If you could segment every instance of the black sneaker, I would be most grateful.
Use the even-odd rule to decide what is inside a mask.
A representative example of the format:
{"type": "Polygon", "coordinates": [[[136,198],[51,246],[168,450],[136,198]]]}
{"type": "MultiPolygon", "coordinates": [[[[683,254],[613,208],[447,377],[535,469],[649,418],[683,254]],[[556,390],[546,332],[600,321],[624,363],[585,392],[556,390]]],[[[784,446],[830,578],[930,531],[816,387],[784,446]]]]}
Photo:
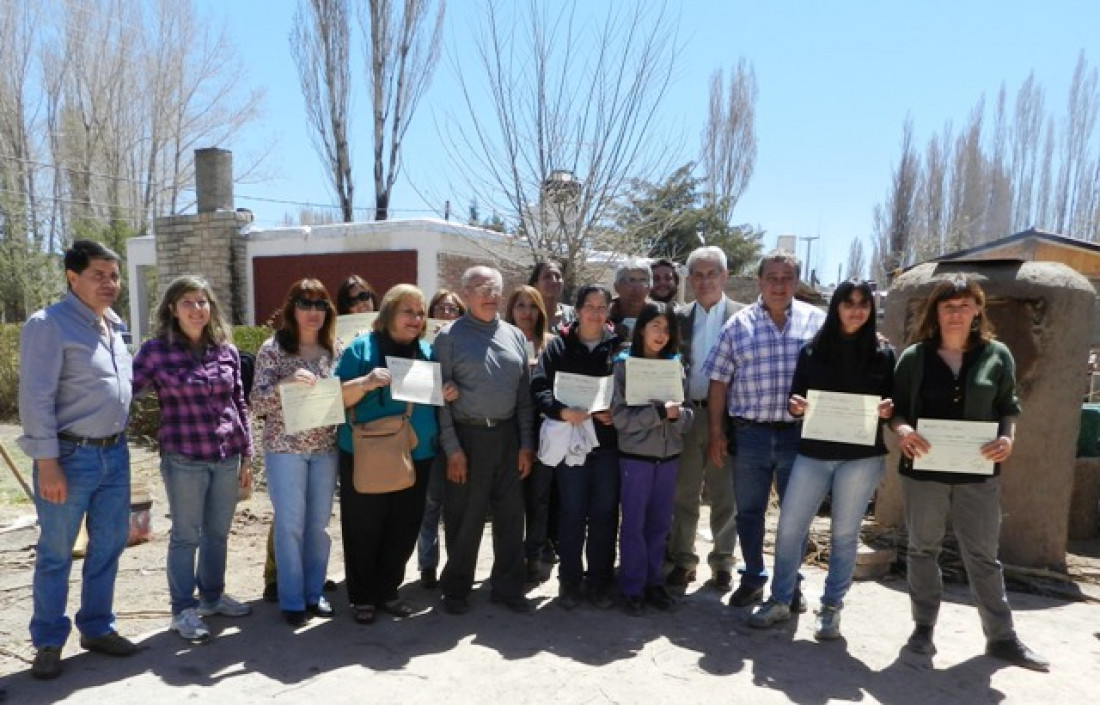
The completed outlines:
{"type": "Polygon", "coordinates": [[[263,592],[262,599],[266,602],[273,603],[278,602],[278,585],[274,582],[266,583],[263,592]]]}
{"type": "Polygon", "coordinates": [[[654,585],[646,588],[644,598],[646,603],[661,611],[670,611],[675,603],[673,599],[664,586],[658,585],[654,585]]]}
{"type": "Polygon", "coordinates": [[[32,665],[31,672],[32,676],[36,679],[43,680],[50,680],[56,678],[61,675],[62,671],[61,656],[61,647],[41,647],[37,652],[32,665]]]}
{"type": "Polygon", "coordinates": [[[728,602],[730,607],[740,608],[750,606],[763,601],[763,587],[755,587],[742,583],[730,596],[728,602]]]}
{"type": "Polygon", "coordinates": [[[986,654],[990,656],[1010,663],[1017,666],[1043,672],[1049,671],[1051,662],[1032,651],[1017,638],[1013,638],[994,641],[987,643],[986,654]]]}
{"type": "Polygon", "coordinates": [[[95,637],[80,636],[80,646],[86,650],[111,656],[122,657],[132,656],[139,650],[138,646],[113,630],[103,635],[95,637]]]}
{"type": "Polygon", "coordinates": [[[283,613],[286,623],[295,628],[300,627],[306,624],[308,620],[308,616],[306,610],[284,610],[283,613]]]}
{"type": "Polygon", "coordinates": [[[534,609],[528,599],[521,595],[510,596],[502,595],[491,591],[490,596],[490,602],[494,604],[498,604],[503,606],[515,613],[522,614],[529,613],[534,609]]]}
{"type": "Polygon", "coordinates": [[[933,642],[933,633],[934,627],[931,625],[917,625],[906,643],[905,648],[911,652],[930,656],[936,653],[936,648],[933,642]]]}
{"type": "Polygon", "coordinates": [[[461,615],[466,613],[469,609],[469,605],[468,601],[465,597],[453,596],[445,596],[443,598],[443,608],[446,613],[453,615],[461,615]]]}
{"type": "Polygon", "coordinates": [[[666,585],[675,588],[685,588],[696,579],[696,570],[687,568],[677,565],[669,573],[666,578],[666,585]]]}
{"type": "Polygon", "coordinates": [[[580,586],[563,584],[560,585],[557,601],[558,605],[567,610],[572,610],[579,606],[584,596],[580,586]]]}

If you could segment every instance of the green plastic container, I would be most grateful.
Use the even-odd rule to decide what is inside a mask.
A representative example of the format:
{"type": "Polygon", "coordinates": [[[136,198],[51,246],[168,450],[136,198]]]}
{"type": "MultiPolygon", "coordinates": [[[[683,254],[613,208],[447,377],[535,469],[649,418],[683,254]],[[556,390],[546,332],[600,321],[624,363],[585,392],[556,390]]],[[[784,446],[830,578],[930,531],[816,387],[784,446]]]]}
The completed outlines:
{"type": "Polygon", "coordinates": [[[1082,405],[1081,421],[1077,446],[1077,457],[1100,457],[1100,404],[1090,403],[1082,405]]]}

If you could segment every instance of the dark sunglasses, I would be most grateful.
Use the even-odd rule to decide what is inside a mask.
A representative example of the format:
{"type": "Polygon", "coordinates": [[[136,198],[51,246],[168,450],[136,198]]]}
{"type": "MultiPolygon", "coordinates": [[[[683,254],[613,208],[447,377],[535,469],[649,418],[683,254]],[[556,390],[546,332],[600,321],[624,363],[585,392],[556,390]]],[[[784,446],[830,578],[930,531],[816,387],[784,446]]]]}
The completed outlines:
{"type": "Polygon", "coordinates": [[[347,296],[347,301],[350,303],[354,303],[372,301],[373,299],[373,294],[370,292],[363,291],[353,296],[347,296]]]}
{"type": "Polygon", "coordinates": [[[306,311],[310,310],[321,311],[327,311],[329,307],[329,301],[322,299],[314,299],[296,298],[293,303],[298,310],[306,311]]]}

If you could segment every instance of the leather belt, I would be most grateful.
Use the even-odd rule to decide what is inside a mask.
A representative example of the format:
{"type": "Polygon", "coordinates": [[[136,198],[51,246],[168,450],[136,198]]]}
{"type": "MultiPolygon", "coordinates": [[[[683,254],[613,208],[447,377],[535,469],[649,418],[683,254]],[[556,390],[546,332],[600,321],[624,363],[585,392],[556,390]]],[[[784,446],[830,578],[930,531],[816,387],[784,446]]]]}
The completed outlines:
{"type": "Polygon", "coordinates": [[[511,416],[506,418],[499,419],[485,418],[463,418],[455,417],[453,422],[459,425],[483,428],[494,428],[509,423],[513,422],[515,417],[511,416]]]}
{"type": "Polygon", "coordinates": [[[114,445],[120,441],[124,435],[124,431],[111,436],[100,438],[93,438],[83,437],[63,431],[56,434],[59,440],[72,443],[78,446],[86,446],[103,448],[114,445]]]}
{"type": "Polygon", "coordinates": [[[798,422],[772,421],[757,421],[740,417],[733,417],[734,425],[747,426],[751,426],[767,428],[774,430],[787,430],[795,427],[798,422]]]}

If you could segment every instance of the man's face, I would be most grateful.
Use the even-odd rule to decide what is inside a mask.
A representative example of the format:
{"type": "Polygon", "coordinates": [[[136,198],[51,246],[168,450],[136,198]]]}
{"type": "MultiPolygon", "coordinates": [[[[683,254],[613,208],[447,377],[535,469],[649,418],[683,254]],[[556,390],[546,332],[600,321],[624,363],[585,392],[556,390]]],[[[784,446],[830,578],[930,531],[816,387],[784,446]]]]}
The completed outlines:
{"type": "Polygon", "coordinates": [[[644,303],[650,292],[649,278],[648,273],[640,270],[632,270],[627,272],[625,278],[616,284],[616,292],[622,301],[623,305],[635,307],[640,306],[644,303]]]}
{"type": "Polygon", "coordinates": [[[758,286],[765,306],[771,313],[778,313],[785,310],[791,303],[797,289],[798,279],[794,269],[790,264],[782,262],[767,262],[758,280],[758,286]]]}
{"type": "Polygon", "coordinates": [[[468,285],[464,290],[464,298],[467,304],[470,315],[484,322],[492,321],[498,314],[502,292],[502,280],[497,276],[492,276],[484,274],[476,274],[470,277],[468,285]]]}
{"type": "Polygon", "coordinates": [[[671,301],[676,297],[677,287],[674,270],[670,267],[662,265],[656,267],[652,268],[652,275],[653,281],[651,293],[651,297],[656,300],[667,302],[671,301]]]}
{"type": "Polygon", "coordinates": [[[698,260],[693,265],[689,275],[689,280],[696,299],[700,304],[708,308],[722,298],[728,278],[728,271],[717,263],[709,260],[698,260]]]}
{"type": "Polygon", "coordinates": [[[92,259],[86,269],[80,275],[71,270],[66,270],[66,277],[71,291],[86,305],[99,315],[114,304],[121,290],[121,279],[118,261],[99,259],[92,259]]]}

